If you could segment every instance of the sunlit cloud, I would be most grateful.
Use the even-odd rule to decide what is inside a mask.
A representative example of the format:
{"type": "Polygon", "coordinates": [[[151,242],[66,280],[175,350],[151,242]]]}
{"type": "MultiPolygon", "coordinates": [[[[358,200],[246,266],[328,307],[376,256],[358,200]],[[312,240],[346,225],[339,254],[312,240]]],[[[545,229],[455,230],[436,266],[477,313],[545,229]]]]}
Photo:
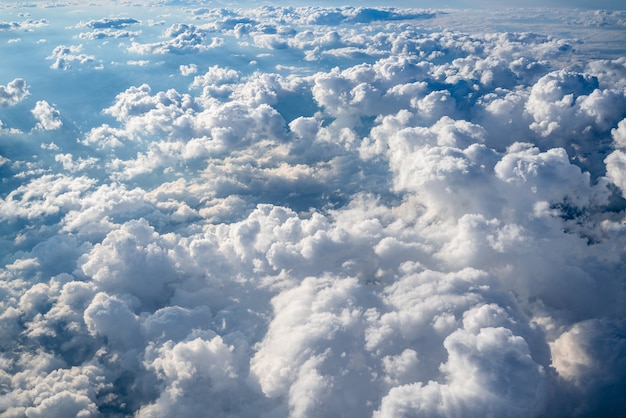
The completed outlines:
{"type": "Polygon", "coordinates": [[[0,54],[8,60],[0,70],[0,331],[0,415],[9,417],[132,416],[214,417],[619,416],[625,411],[626,293],[623,279],[626,195],[626,66],[623,37],[624,12],[559,9],[466,10],[425,8],[406,7],[264,6],[253,4],[203,4],[191,1],[95,2],[89,8],[57,2],[5,6],[0,30],[21,41],[0,43],[0,54]]]}

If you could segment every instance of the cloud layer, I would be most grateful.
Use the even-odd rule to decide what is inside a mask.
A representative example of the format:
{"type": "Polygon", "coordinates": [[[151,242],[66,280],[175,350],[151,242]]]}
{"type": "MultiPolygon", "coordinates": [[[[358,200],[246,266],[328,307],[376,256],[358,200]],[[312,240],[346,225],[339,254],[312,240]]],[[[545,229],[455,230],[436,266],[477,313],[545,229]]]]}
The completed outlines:
{"type": "MultiPolygon", "coordinates": [[[[1,265],[0,276],[0,414],[7,417],[130,416],[300,417],[499,416],[616,416],[625,411],[626,366],[624,260],[626,176],[626,66],[625,59],[601,55],[592,61],[567,39],[531,32],[482,32],[441,30],[429,25],[445,12],[393,8],[269,7],[245,9],[176,8],[174,17],[129,7],[130,14],[77,16],[49,44],[36,31],[22,42],[38,50],[38,73],[25,71],[0,83],[1,265]],[[37,74],[77,83],[62,90],[37,74]]],[[[591,13],[571,12],[570,16],[589,21],[591,13]]]]}

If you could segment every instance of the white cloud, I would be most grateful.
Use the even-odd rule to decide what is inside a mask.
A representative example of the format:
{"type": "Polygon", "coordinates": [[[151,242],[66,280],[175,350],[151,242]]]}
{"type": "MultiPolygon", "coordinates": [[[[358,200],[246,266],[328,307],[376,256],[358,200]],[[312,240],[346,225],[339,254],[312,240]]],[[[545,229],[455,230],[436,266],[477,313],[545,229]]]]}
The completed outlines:
{"type": "Polygon", "coordinates": [[[368,360],[362,346],[348,351],[346,346],[333,346],[342,339],[362,334],[362,311],[359,305],[351,306],[352,297],[358,297],[359,286],[355,279],[307,278],[298,287],[282,293],[272,301],[276,315],[251,364],[253,374],[259,382],[264,393],[272,399],[286,397],[291,416],[324,416],[330,413],[365,413],[368,409],[365,401],[368,388],[366,377],[374,374],[368,371],[368,360]]]}
{"type": "Polygon", "coordinates": [[[601,131],[609,130],[621,117],[623,107],[626,100],[624,93],[618,90],[603,90],[599,89],[598,79],[587,74],[581,74],[562,71],[551,73],[541,78],[533,87],[527,103],[526,109],[534,120],[530,127],[543,137],[569,135],[588,132],[590,128],[601,131]]]}
{"type": "Polygon", "coordinates": [[[182,76],[188,76],[197,73],[199,67],[195,64],[190,64],[188,65],[180,65],[179,69],[182,76]]]}
{"type": "Polygon", "coordinates": [[[216,65],[209,68],[207,72],[203,75],[194,77],[194,80],[190,87],[203,87],[216,84],[218,85],[237,82],[239,78],[239,75],[237,71],[227,68],[223,68],[216,65]]]}
{"type": "Polygon", "coordinates": [[[383,398],[380,410],[375,413],[375,417],[391,417],[410,414],[429,416],[448,416],[452,414],[471,415],[487,409],[501,415],[537,415],[544,405],[545,379],[543,369],[532,361],[528,353],[528,349],[523,339],[512,335],[508,329],[488,327],[481,329],[477,336],[460,329],[449,336],[444,343],[449,355],[447,362],[442,365],[442,370],[447,373],[446,385],[433,381],[425,385],[413,384],[395,387],[383,398]],[[502,392],[501,378],[511,382],[516,382],[521,390],[516,393],[502,392]],[[491,368],[506,374],[504,378],[495,374],[481,374],[480,371],[491,368]],[[472,373],[468,370],[479,371],[472,373]]]}
{"type": "Polygon", "coordinates": [[[622,195],[626,196],[626,153],[620,150],[616,150],[609,155],[605,160],[607,173],[607,177],[622,191],[622,195]]]}
{"type": "Polygon", "coordinates": [[[166,54],[170,53],[179,54],[183,54],[206,51],[212,48],[220,47],[222,44],[221,38],[215,37],[211,38],[211,43],[206,43],[206,32],[194,25],[188,24],[177,23],[165,30],[164,37],[169,39],[165,41],[143,44],[133,41],[128,49],[129,52],[140,54],[166,54]]]}
{"type": "MultiPolygon", "coordinates": [[[[0,88],[2,128],[0,230],[0,384],[5,394],[0,406],[2,416],[236,416],[240,417],[415,416],[617,416],[624,408],[624,289],[623,280],[626,180],[626,105],[622,59],[592,42],[614,38],[621,14],[530,11],[466,12],[364,7],[197,8],[187,1],[145,8],[119,9],[119,15],[103,18],[90,8],[75,16],[74,8],[34,9],[72,26],[52,26],[45,36],[59,44],[51,56],[55,72],[36,60],[18,68],[22,76],[0,88]],[[132,45],[98,40],[114,36],[133,36],[132,45]],[[103,68],[92,52],[104,61],[125,64],[103,68]],[[138,60],[138,54],[157,54],[159,59],[138,60]],[[82,37],[83,46],[71,46],[71,36],[82,37]],[[549,30],[570,40],[540,34],[549,30]],[[34,104],[20,105],[30,93],[34,104]]],[[[45,57],[40,33],[19,32],[33,56],[45,57]]]]}
{"type": "Polygon", "coordinates": [[[91,63],[95,61],[95,56],[82,53],[83,48],[82,44],[78,45],[73,45],[69,46],[61,45],[56,46],[50,55],[46,59],[55,61],[51,64],[50,68],[58,70],[69,70],[72,66],[74,62],[81,64],[91,63]]]}
{"type": "Polygon", "coordinates": [[[134,24],[141,23],[137,20],[132,18],[102,18],[104,19],[91,20],[84,22],[80,22],[76,27],[86,27],[96,29],[118,29],[126,27],[134,24]]]}
{"type": "Polygon", "coordinates": [[[0,201],[0,204],[3,208],[1,217],[6,220],[12,220],[17,218],[34,219],[57,214],[64,210],[80,206],[80,199],[83,193],[95,184],[95,180],[85,177],[74,177],[49,174],[33,179],[28,183],[15,189],[0,201]]]}
{"type": "Polygon", "coordinates": [[[16,78],[5,86],[0,86],[0,107],[13,106],[22,101],[28,96],[29,92],[28,87],[25,80],[21,78],[16,78]]]}
{"type": "Polygon", "coordinates": [[[140,342],[139,327],[138,320],[133,312],[132,299],[128,298],[113,296],[103,292],[96,294],[84,313],[84,321],[89,332],[93,335],[107,338],[112,347],[131,348],[136,344],[140,342]],[[124,299],[130,299],[130,301],[124,299]]]}
{"type": "Polygon", "coordinates": [[[124,142],[131,140],[128,136],[128,133],[121,129],[111,127],[107,124],[103,124],[103,125],[93,128],[86,134],[82,143],[86,144],[94,144],[98,148],[112,148],[124,146],[124,142]]]}
{"type": "MultiPolygon", "coordinates": [[[[90,417],[97,415],[97,407],[95,403],[95,388],[97,369],[87,368],[60,369],[45,371],[39,371],[39,376],[34,378],[25,373],[25,380],[14,394],[29,397],[34,400],[34,406],[13,408],[7,412],[13,414],[24,414],[25,416],[42,417],[48,416],[61,418],[69,415],[90,417]]],[[[39,360],[35,358],[30,361],[39,360]]]]}
{"type": "Polygon", "coordinates": [[[97,29],[90,32],[84,32],[79,34],[78,37],[80,39],[85,39],[92,40],[96,39],[113,38],[131,38],[139,36],[141,33],[141,31],[132,31],[117,29],[105,28],[107,29],[97,29]]]}
{"type": "Polygon", "coordinates": [[[66,153],[68,154],[59,154],[55,155],[55,160],[61,163],[64,169],[73,172],[85,170],[87,168],[97,165],[98,159],[94,157],[74,159],[72,154],[66,153]]]}
{"type": "Polygon", "coordinates": [[[111,231],[100,244],[96,245],[90,253],[82,261],[81,268],[84,273],[92,278],[99,288],[106,291],[123,291],[137,298],[142,305],[148,307],[157,306],[166,301],[169,296],[169,285],[176,280],[175,266],[168,253],[168,248],[171,244],[164,242],[165,248],[161,247],[158,241],[159,237],[144,219],[126,223],[118,230],[111,231]]]}
{"type": "Polygon", "coordinates": [[[21,30],[30,30],[34,28],[44,27],[50,25],[46,19],[37,19],[39,20],[31,19],[27,19],[21,22],[14,22],[16,21],[10,22],[0,21],[0,31],[10,30],[14,31],[21,30]]]}
{"type": "Polygon", "coordinates": [[[60,129],[63,125],[63,124],[60,118],[60,112],[54,107],[44,100],[37,102],[34,109],[33,108],[31,112],[37,121],[38,121],[34,129],[39,130],[43,130],[47,131],[60,129]]]}
{"type": "Polygon", "coordinates": [[[605,88],[611,86],[615,88],[624,87],[626,84],[624,75],[626,74],[626,61],[623,57],[613,60],[596,60],[592,61],[588,64],[589,72],[598,78],[601,84],[601,86],[605,88]]]}
{"type": "Polygon", "coordinates": [[[239,378],[240,369],[233,346],[227,345],[220,336],[207,331],[205,335],[201,335],[174,344],[171,340],[159,347],[150,347],[146,354],[146,363],[149,368],[155,371],[166,386],[158,399],[153,404],[147,405],[137,412],[137,416],[146,417],[164,413],[170,415],[187,416],[207,414],[214,416],[227,416],[234,413],[240,416],[252,416],[252,412],[242,401],[245,397],[245,388],[239,378]],[[186,401],[182,402],[183,397],[186,401]]]}

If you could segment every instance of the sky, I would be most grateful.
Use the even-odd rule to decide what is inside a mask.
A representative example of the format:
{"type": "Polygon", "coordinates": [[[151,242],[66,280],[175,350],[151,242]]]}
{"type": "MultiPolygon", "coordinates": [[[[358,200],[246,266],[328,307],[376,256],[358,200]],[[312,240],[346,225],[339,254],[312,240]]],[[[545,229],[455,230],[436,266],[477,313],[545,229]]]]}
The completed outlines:
{"type": "Polygon", "coordinates": [[[490,8],[487,3],[454,4],[384,7],[363,3],[340,7],[322,4],[287,7],[219,2],[173,1],[63,2],[1,3],[0,8],[0,296],[0,416],[5,417],[473,417],[571,417],[622,416],[626,411],[626,13],[608,4],[568,3],[579,8],[490,8]]]}

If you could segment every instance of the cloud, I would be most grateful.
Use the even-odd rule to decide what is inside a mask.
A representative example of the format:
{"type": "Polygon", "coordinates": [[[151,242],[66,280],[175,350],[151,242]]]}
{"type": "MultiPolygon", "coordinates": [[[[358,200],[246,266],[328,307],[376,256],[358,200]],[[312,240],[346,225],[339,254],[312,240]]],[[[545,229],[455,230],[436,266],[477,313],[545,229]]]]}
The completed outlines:
{"type": "Polygon", "coordinates": [[[84,158],[79,158],[75,160],[72,154],[66,153],[68,154],[59,154],[55,155],[55,161],[61,162],[64,169],[73,172],[85,170],[86,168],[93,167],[98,163],[98,159],[94,157],[84,158]]]}
{"type": "Polygon", "coordinates": [[[448,376],[448,383],[443,385],[432,381],[424,386],[416,384],[394,387],[382,401],[381,409],[373,415],[377,417],[391,417],[410,413],[431,416],[447,416],[454,413],[458,413],[471,415],[486,408],[497,413],[508,415],[536,415],[542,406],[541,392],[543,388],[542,369],[530,361],[523,339],[512,335],[504,328],[483,328],[477,336],[458,331],[449,337],[444,343],[449,352],[449,360],[441,368],[454,371],[448,376]],[[512,396],[500,392],[500,382],[491,380],[494,375],[465,374],[460,371],[476,369],[481,370],[491,367],[507,372],[509,381],[516,381],[525,390],[512,396]]]}
{"type": "Polygon", "coordinates": [[[34,129],[41,130],[56,130],[62,127],[63,124],[60,118],[60,112],[52,106],[45,101],[43,100],[37,102],[34,109],[31,112],[37,121],[38,121],[34,129]]]}
{"type": "Polygon", "coordinates": [[[227,416],[225,410],[230,410],[229,415],[234,413],[240,416],[252,416],[252,409],[244,403],[246,389],[237,375],[242,371],[233,347],[226,344],[220,336],[207,332],[208,335],[199,335],[195,338],[174,344],[171,340],[159,347],[150,347],[147,353],[147,365],[163,378],[165,385],[165,389],[154,403],[143,407],[137,415],[141,417],[164,413],[187,416],[210,413],[215,416],[227,416]],[[183,397],[191,400],[191,402],[180,402],[183,397]],[[198,382],[202,382],[202,389],[198,386],[198,382]]]}
{"type": "Polygon", "coordinates": [[[95,181],[87,177],[74,177],[48,174],[32,180],[28,183],[12,191],[0,203],[4,207],[2,218],[8,220],[19,218],[34,219],[56,214],[63,209],[71,208],[79,204],[79,198],[83,192],[90,188],[95,181]]]}
{"type": "Polygon", "coordinates": [[[15,22],[0,22],[0,29],[5,30],[9,30],[16,29],[20,27],[19,23],[15,22]]]}
{"type": "Polygon", "coordinates": [[[25,80],[21,78],[16,78],[5,86],[0,86],[0,107],[13,106],[22,101],[29,95],[28,87],[25,80]]]}
{"type": "Polygon", "coordinates": [[[7,134],[19,134],[23,132],[19,129],[15,128],[8,128],[4,127],[4,123],[1,121],[0,122],[0,133],[7,134]]]}
{"type": "Polygon", "coordinates": [[[97,148],[119,147],[124,145],[124,142],[132,140],[124,130],[112,127],[107,124],[103,124],[103,125],[93,128],[88,132],[83,141],[84,144],[95,144],[97,148]]]}
{"type": "Polygon", "coordinates": [[[170,416],[263,417],[530,416],[619,415],[624,409],[624,217],[626,190],[626,107],[623,59],[593,42],[614,38],[620,15],[574,11],[519,11],[442,12],[386,7],[315,7],[203,8],[190,2],[131,9],[133,18],[99,16],[101,7],[72,14],[73,6],[38,10],[54,23],[46,37],[59,44],[49,56],[38,32],[19,32],[29,56],[52,59],[7,68],[22,75],[1,88],[0,189],[0,383],[2,416],[170,416]]]}
{"type": "Polygon", "coordinates": [[[623,75],[626,70],[626,60],[619,58],[614,60],[594,60],[588,64],[589,72],[598,78],[599,82],[605,87],[611,86],[618,87],[624,87],[624,82],[623,75]]]}
{"type": "Polygon", "coordinates": [[[56,70],[68,70],[72,67],[72,63],[76,62],[79,64],[83,64],[90,63],[95,61],[95,56],[85,54],[80,52],[84,49],[81,43],[80,45],[70,45],[72,46],[59,45],[54,48],[51,55],[46,58],[50,60],[54,60],[53,64],[49,67],[56,70]]]}
{"type": "Polygon", "coordinates": [[[80,33],[78,36],[79,39],[87,39],[92,40],[96,39],[113,38],[130,38],[139,36],[142,33],[139,31],[135,31],[119,30],[108,28],[103,29],[98,29],[88,32],[80,33]]]}
{"type": "Polygon", "coordinates": [[[152,240],[159,238],[144,219],[127,223],[119,230],[110,232],[101,244],[95,246],[82,263],[81,268],[84,273],[92,278],[99,288],[106,290],[124,291],[136,297],[140,302],[149,306],[158,305],[168,298],[168,285],[176,278],[173,266],[167,251],[152,240]],[[135,261],[144,260],[141,264],[135,261]]]}
{"type": "MultiPolygon", "coordinates": [[[[69,415],[76,416],[94,416],[97,412],[97,407],[95,403],[95,395],[92,384],[95,383],[95,374],[97,370],[86,368],[75,368],[68,370],[60,369],[56,370],[44,369],[38,371],[39,376],[27,376],[21,387],[11,395],[34,399],[34,406],[12,408],[6,412],[15,415],[23,414],[27,416],[40,417],[46,416],[61,417],[69,415]]],[[[41,363],[46,357],[44,353],[37,353],[30,358],[31,364],[41,363]]]]}
{"type": "Polygon", "coordinates": [[[198,71],[198,66],[195,64],[192,64],[188,65],[181,65],[179,68],[182,76],[188,76],[194,74],[198,71]]]}
{"type": "MultiPolygon", "coordinates": [[[[623,384],[623,377],[626,371],[623,362],[619,358],[624,350],[623,339],[617,337],[623,328],[623,320],[593,319],[577,323],[564,333],[550,345],[554,358],[553,364],[560,376],[573,386],[569,387],[572,392],[571,396],[578,396],[582,393],[597,393],[601,391],[619,391],[623,384]],[[604,372],[608,368],[613,370],[608,373],[604,372]]],[[[623,401],[618,399],[608,404],[599,404],[593,397],[583,403],[582,410],[586,413],[590,411],[600,411],[607,414],[619,413],[624,407],[623,401]]]]}
{"type": "Polygon", "coordinates": [[[86,27],[94,29],[118,29],[126,27],[131,25],[141,23],[137,20],[132,18],[104,18],[102,19],[94,20],[90,20],[86,22],[78,24],[77,26],[82,27],[86,27]]]}
{"type": "Polygon", "coordinates": [[[605,160],[607,172],[607,177],[622,191],[622,195],[626,196],[626,155],[622,150],[618,150],[611,153],[605,160]]]}
{"type": "Polygon", "coordinates": [[[3,22],[5,21],[0,22],[0,31],[10,30],[14,31],[21,30],[27,30],[46,26],[50,25],[46,19],[40,19],[36,20],[32,19],[27,19],[21,22],[3,22]]]}
{"type": "Polygon", "coordinates": [[[194,25],[178,23],[170,26],[164,33],[164,37],[169,39],[165,41],[145,44],[134,42],[128,48],[129,52],[145,55],[146,54],[166,54],[170,53],[177,54],[185,54],[206,51],[213,48],[219,47],[223,44],[223,40],[218,37],[213,37],[210,43],[206,44],[206,32],[194,25]]]}
{"type": "Polygon", "coordinates": [[[617,89],[600,89],[598,78],[585,74],[561,71],[557,73],[551,73],[541,78],[532,88],[526,107],[527,112],[533,117],[534,121],[529,127],[539,134],[547,144],[566,148],[574,158],[578,158],[581,162],[582,167],[589,170],[595,178],[604,171],[603,156],[596,151],[610,145],[610,132],[624,116],[624,107],[626,103],[624,92],[617,89]]]}

